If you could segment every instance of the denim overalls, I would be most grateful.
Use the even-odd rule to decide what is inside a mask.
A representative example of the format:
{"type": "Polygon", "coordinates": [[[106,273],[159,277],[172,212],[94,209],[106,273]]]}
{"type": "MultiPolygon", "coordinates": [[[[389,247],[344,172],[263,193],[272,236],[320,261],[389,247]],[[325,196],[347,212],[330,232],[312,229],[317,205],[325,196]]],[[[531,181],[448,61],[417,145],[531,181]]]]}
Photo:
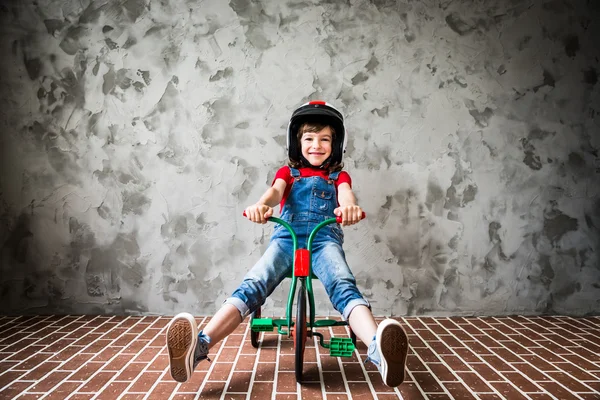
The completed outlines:
{"type": "MultiPolygon", "coordinates": [[[[325,288],[335,309],[347,319],[353,308],[359,305],[370,307],[357,288],[355,279],[346,262],[342,247],[343,241],[343,232],[339,224],[330,224],[320,229],[312,244],[312,271],[319,279],[325,288]]],[[[243,319],[263,304],[268,297],[287,275],[291,275],[293,258],[293,245],[290,233],[282,226],[277,224],[274,229],[269,246],[261,258],[246,275],[240,285],[224,303],[234,305],[240,312],[243,319]]],[[[290,168],[294,181],[280,217],[291,225],[296,232],[299,248],[306,248],[308,237],[315,226],[326,219],[334,217],[333,211],[338,206],[336,189],[334,183],[340,172],[331,173],[328,180],[318,177],[301,177],[298,169],[290,168]]]]}

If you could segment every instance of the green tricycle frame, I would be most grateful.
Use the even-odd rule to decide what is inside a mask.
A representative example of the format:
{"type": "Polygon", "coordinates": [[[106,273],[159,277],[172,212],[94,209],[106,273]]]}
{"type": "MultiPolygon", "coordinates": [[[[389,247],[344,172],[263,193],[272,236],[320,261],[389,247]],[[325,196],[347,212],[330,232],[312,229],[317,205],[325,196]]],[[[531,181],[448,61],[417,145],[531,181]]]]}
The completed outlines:
{"type": "MultiPolygon", "coordinates": [[[[309,236],[306,249],[298,247],[298,242],[296,234],[290,224],[278,217],[269,217],[268,221],[280,224],[290,232],[292,238],[294,254],[292,274],[287,277],[292,279],[287,304],[285,319],[261,318],[261,311],[260,307],[252,313],[250,318],[251,332],[251,342],[253,347],[258,348],[260,344],[259,339],[260,332],[271,332],[276,328],[279,334],[293,337],[295,352],[295,376],[298,383],[302,383],[304,355],[306,340],[314,336],[319,338],[319,345],[329,350],[331,356],[340,357],[351,357],[356,346],[356,337],[350,327],[350,337],[331,337],[328,342],[321,333],[315,331],[315,329],[336,326],[347,326],[349,322],[330,319],[322,319],[316,320],[312,280],[317,278],[312,272],[312,244],[319,230],[329,224],[342,222],[341,217],[331,218],[320,223],[314,228],[309,236]],[[293,309],[293,302],[296,291],[296,319],[292,321],[293,309]],[[307,299],[308,301],[308,319],[307,316],[307,299]]],[[[364,212],[361,218],[365,218],[364,212]]]]}

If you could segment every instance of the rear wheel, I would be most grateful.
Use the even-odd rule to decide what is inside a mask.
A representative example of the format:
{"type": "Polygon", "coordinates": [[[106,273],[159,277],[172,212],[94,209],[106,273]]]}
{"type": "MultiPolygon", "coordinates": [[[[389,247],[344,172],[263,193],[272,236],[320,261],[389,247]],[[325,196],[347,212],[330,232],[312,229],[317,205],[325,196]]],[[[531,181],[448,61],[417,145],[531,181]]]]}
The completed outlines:
{"type": "Polygon", "coordinates": [[[306,291],[304,286],[304,282],[302,279],[299,289],[297,299],[297,312],[294,330],[295,361],[295,373],[297,382],[301,384],[303,375],[303,363],[305,346],[307,335],[306,310],[306,291]]]}
{"type": "MultiPolygon", "coordinates": [[[[251,343],[254,348],[258,348],[259,346],[259,336],[260,332],[256,332],[251,330],[250,335],[251,339],[251,343]]],[[[261,316],[261,309],[259,306],[251,315],[250,320],[250,324],[252,324],[252,321],[256,318],[260,318],[261,316]]]]}

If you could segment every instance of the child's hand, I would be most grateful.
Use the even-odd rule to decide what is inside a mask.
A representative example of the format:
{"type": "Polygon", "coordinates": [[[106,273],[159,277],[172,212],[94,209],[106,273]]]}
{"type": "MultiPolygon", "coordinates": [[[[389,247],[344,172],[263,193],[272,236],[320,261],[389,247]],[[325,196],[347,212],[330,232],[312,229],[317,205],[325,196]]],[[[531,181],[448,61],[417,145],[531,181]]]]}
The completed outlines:
{"type": "Polygon", "coordinates": [[[344,206],[337,207],[334,211],[334,215],[342,217],[342,221],[341,226],[347,226],[355,224],[360,221],[362,217],[363,211],[361,207],[357,205],[348,205],[344,206]]]}
{"type": "Polygon", "coordinates": [[[257,203],[246,208],[245,212],[248,219],[253,222],[258,223],[264,224],[268,221],[266,220],[273,215],[273,208],[266,205],[257,203]]]}

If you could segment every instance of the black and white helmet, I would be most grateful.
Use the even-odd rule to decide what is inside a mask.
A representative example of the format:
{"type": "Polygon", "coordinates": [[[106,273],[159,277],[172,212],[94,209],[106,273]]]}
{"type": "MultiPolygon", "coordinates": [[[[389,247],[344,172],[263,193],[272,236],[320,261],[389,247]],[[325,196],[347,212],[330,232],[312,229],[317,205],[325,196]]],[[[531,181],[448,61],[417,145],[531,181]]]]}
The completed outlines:
{"type": "Polygon", "coordinates": [[[298,131],[301,125],[306,122],[321,122],[331,126],[336,131],[332,143],[332,154],[320,167],[322,168],[330,164],[341,163],[346,148],[347,138],[342,114],[337,109],[327,102],[318,100],[314,100],[304,104],[298,108],[293,112],[289,122],[287,133],[287,146],[289,159],[294,161],[299,162],[303,159],[301,148],[298,143],[297,136],[298,131]]]}

